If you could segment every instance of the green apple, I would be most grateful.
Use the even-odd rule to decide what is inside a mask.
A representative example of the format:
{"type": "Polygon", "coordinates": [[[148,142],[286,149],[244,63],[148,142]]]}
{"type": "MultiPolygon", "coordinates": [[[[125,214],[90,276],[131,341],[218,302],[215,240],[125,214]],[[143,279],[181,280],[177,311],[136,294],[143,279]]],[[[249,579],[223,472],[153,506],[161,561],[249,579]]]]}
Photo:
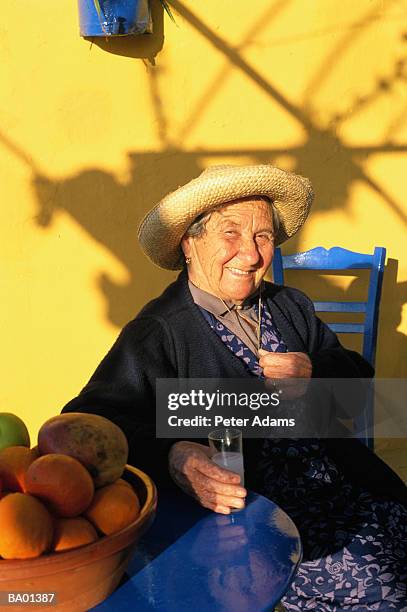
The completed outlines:
{"type": "Polygon", "coordinates": [[[11,413],[0,413],[0,450],[7,447],[17,445],[30,447],[30,440],[29,433],[25,424],[19,417],[11,413]]]}

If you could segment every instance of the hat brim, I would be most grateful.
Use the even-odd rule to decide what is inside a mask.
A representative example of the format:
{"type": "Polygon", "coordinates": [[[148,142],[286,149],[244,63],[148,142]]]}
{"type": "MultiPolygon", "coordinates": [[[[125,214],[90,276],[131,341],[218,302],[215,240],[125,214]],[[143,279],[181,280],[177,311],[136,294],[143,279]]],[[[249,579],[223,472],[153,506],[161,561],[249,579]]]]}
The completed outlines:
{"type": "Polygon", "coordinates": [[[141,221],[138,232],[138,239],[143,250],[152,262],[164,269],[175,270],[182,268],[184,259],[180,245],[182,238],[189,227],[198,216],[220,205],[242,198],[252,196],[264,196],[270,199],[279,216],[280,226],[274,244],[279,245],[292,236],[302,227],[308,215],[313,199],[313,193],[310,181],[303,177],[280,169],[270,165],[253,165],[251,166],[216,166],[208,168],[199,176],[162,199],[141,221]]]}

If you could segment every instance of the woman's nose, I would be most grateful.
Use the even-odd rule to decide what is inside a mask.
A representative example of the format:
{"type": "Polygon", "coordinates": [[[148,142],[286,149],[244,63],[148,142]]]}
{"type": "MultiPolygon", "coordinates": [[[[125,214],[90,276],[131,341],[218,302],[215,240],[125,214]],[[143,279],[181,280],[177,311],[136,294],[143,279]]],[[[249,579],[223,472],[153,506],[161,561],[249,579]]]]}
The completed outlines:
{"type": "Polygon", "coordinates": [[[239,251],[239,257],[246,262],[252,264],[257,264],[260,258],[260,252],[259,254],[258,246],[254,238],[251,237],[241,238],[241,241],[239,251]]]}

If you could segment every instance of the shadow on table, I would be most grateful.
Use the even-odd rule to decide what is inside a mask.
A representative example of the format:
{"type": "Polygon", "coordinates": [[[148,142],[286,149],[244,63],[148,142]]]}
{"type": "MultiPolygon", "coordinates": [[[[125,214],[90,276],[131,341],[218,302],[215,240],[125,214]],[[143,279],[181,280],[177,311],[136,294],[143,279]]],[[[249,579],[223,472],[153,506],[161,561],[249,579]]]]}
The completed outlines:
{"type": "Polygon", "coordinates": [[[136,554],[129,567],[130,580],[98,609],[103,610],[125,610],[130,600],[135,609],[164,611],[175,608],[179,612],[187,612],[195,605],[199,609],[247,612],[267,609],[279,601],[288,588],[301,557],[301,547],[297,530],[289,517],[270,501],[253,493],[249,493],[245,511],[224,515],[216,514],[202,508],[193,500],[181,494],[164,496],[159,505],[160,511],[156,523],[140,543],[136,554]]]}
{"type": "MultiPolygon", "coordinates": [[[[162,497],[159,494],[156,518],[151,528],[140,540],[135,553],[128,567],[128,574],[133,575],[145,566],[147,561],[146,555],[148,555],[148,562],[150,562],[186,533],[203,518],[213,513],[199,505],[197,501],[185,494],[180,490],[166,490],[162,497]]],[[[250,495],[246,502],[246,508],[252,503],[252,499],[250,495]]]]}
{"type": "Polygon", "coordinates": [[[210,512],[201,506],[193,499],[185,494],[181,490],[169,489],[161,497],[159,494],[156,518],[152,526],[139,542],[135,554],[128,567],[128,574],[133,575],[145,566],[146,562],[150,562],[181,537],[210,512]]]}

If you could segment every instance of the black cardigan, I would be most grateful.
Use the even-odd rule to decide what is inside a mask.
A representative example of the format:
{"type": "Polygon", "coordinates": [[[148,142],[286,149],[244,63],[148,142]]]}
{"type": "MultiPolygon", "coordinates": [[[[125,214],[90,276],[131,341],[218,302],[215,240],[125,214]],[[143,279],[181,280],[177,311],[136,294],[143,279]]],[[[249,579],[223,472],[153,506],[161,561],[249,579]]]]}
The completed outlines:
{"type": "MultiPolygon", "coordinates": [[[[159,487],[172,485],[167,466],[168,450],[175,440],[155,439],[155,378],[242,378],[251,376],[240,359],[235,356],[211,330],[193,300],[188,287],[187,274],[183,271],[161,296],[147,304],[133,321],[128,323],[81,393],[64,407],[63,412],[89,412],[103,415],[118,424],[128,437],[130,452],[128,461],[150,475],[159,487]]],[[[348,378],[373,377],[373,369],[358,353],[344,349],[333,332],[316,317],[312,302],[298,290],[266,283],[263,297],[289,351],[306,352],[311,358],[314,378],[348,378]]],[[[406,496],[406,490],[400,479],[376,456],[356,440],[326,440],[332,458],[359,483],[379,495],[401,497],[406,496]]],[[[245,466],[248,487],[256,489],[256,468],[261,448],[261,439],[245,440],[245,466]]]]}

